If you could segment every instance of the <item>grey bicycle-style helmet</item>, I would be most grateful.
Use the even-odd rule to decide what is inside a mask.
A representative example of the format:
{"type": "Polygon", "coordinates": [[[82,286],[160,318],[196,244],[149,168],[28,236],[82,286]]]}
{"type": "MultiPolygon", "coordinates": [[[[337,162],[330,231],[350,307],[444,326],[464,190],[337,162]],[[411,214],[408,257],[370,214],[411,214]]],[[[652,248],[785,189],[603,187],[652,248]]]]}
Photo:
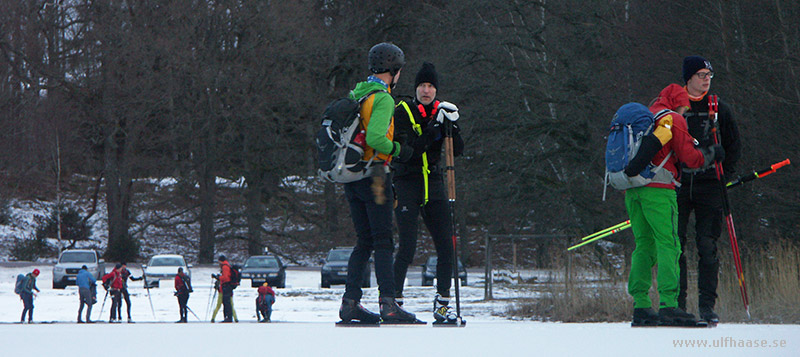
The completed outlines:
{"type": "Polygon", "coordinates": [[[403,51],[397,46],[391,43],[385,42],[375,45],[370,49],[368,59],[370,72],[377,74],[387,72],[388,72],[393,76],[402,68],[405,63],[403,51]]]}

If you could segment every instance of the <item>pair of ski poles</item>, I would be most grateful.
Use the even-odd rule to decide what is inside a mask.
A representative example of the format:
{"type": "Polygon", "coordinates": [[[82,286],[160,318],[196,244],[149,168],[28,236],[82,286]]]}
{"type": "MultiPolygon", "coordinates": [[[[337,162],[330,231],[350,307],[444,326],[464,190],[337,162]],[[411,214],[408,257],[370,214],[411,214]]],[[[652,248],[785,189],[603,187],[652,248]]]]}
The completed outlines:
{"type": "MultiPolygon", "coordinates": [[[[762,178],[775,172],[779,169],[791,163],[789,159],[786,159],[761,170],[758,170],[729,182],[726,184],[726,188],[733,188],[747,182],[762,178]]],[[[604,229],[581,238],[581,243],[569,247],[567,250],[572,250],[606,237],[630,228],[630,221],[628,220],[604,229]]]]}

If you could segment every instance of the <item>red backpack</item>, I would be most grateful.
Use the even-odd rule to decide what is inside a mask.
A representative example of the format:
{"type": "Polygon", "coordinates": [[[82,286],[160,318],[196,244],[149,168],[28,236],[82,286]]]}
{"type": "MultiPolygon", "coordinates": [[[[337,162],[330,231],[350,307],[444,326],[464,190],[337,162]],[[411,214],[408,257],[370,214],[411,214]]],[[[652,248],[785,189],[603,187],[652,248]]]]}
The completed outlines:
{"type": "Polygon", "coordinates": [[[241,267],[237,265],[231,263],[230,268],[230,281],[229,283],[234,289],[239,286],[241,279],[241,267]]]}

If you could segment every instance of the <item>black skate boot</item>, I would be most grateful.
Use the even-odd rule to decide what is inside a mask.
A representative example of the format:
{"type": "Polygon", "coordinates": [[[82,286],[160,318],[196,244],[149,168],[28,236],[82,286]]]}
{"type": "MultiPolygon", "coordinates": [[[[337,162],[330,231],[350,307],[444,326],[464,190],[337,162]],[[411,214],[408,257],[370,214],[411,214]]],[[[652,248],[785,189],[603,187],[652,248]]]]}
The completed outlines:
{"type": "Polygon", "coordinates": [[[634,327],[639,327],[658,326],[660,321],[659,316],[652,308],[634,308],[632,321],[631,326],[634,327]]]}
{"type": "Polygon", "coordinates": [[[688,313],[676,307],[661,307],[658,312],[659,320],[659,326],[668,326],[691,327],[700,327],[701,325],[693,314],[688,313]]]}
{"type": "Polygon", "coordinates": [[[707,322],[709,325],[716,326],[719,322],[719,316],[715,313],[711,307],[701,306],[699,310],[700,319],[707,322]]]}
{"type": "Polygon", "coordinates": [[[382,297],[379,299],[380,307],[380,316],[382,320],[382,323],[389,324],[410,324],[425,323],[418,320],[415,315],[402,309],[397,303],[393,297],[382,297]]]}
{"type": "Polygon", "coordinates": [[[449,297],[443,297],[439,294],[436,294],[433,304],[433,316],[437,323],[456,323],[457,319],[456,313],[449,305],[449,297]]]}
{"type": "Polygon", "coordinates": [[[339,312],[340,319],[342,319],[341,324],[373,324],[377,325],[380,321],[380,315],[371,312],[366,309],[357,301],[343,297],[339,312]]]}

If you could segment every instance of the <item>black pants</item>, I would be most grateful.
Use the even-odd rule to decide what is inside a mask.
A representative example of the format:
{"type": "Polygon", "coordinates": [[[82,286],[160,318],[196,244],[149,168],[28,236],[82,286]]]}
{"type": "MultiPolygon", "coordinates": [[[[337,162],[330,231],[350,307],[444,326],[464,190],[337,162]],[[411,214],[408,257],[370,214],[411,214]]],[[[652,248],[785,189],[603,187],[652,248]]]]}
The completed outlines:
{"type": "Polygon", "coordinates": [[[228,284],[222,284],[222,300],[223,308],[224,322],[233,322],[233,312],[232,305],[231,301],[233,293],[233,288],[228,284]]]}
{"type": "Polygon", "coordinates": [[[33,294],[24,291],[20,293],[20,296],[24,306],[21,317],[21,322],[24,322],[26,313],[28,316],[28,321],[31,322],[32,320],[34,306],[33,303],[33,294]]]}
{"type": "Polygon", "coordinates": [[[351,216],[357,236],[357,241],[348,263],[348,271],[346,282],[345,298],[360,301],[362,294],[361,285],[362,287],[364,273],[373,249],[375,253],[374,265],[380,297],[394,297],[393,262],[392,215],[393,196],[391,182],[391,174],[386,174],[383,178],[383,190],[384,200],[383,204],[376,204],[372,188],[373,178],[369,177],[355,182],[345,184],[345,194],[349,204],[351,216]]]}
{"type": "Polygon", "coordinates": [[[188,318],[188,307],[187,305],[189,297],[189,293],[184,293],[182,294],[178,294],[177,297],[179,305],[180,321],[187,322],[188,318]]]}
{"type": "Polygon", "coordinates": [[[121,291],[117,289],[111,289],[109,291],[112,298],[112,302],[110,314],[110,320],[121,319],[121,291]]]}
{"type": "Polygon", "coordinates": [[[679,212],[678,230],[682,251],[679,262],[680,272],[680,289],[678,297],[678,306],[686,310],[687,284],[686,257],[684,253],[687,241],[687,228],[690,214],[694,211],[696,223],[695,228],[696,233],[695,240],[699,257],[698,266],[698,272],[699,308],[714,308],[717,295],[716,291],[718,283],[719,261],[717,253],[717,241],[721,233],[722,207],[722,200],[719,182],[707,180],[699,181],[693,180],[689,177],[678,190],[677,200],[679,212]]]}
{"type": "MultiPolygon", "coordinates": [[[[126,305],[127,311],[127,316],[130,321],[131,317],[131,303],[128,292],[127,287],[126,287],[121,290],[122,297],[124,300],[126,305]]],[[[121,317],[121,310],[120,312],[120,319],[121,317]]]]}
{"type": "Polygon", "coordinates": [[[413,175],[405,176],[395,179],[394,183],[398,202],[395,212],[399,234],[399,245],[394,264],[395,290],[398,297],[402,296],[403,288],[409,266],[413,261],[417,244],[418,218],[421,214],[425,225],[430,233],[437,253],[437,292],[443,296],[450,296],[449,290],[452,284],[453,266],[452,226],[442,175],[432,173],[429,177],[429,202],[423,206],[419,206],[424,202],[424,183],[422,175],[413,175]]]}

